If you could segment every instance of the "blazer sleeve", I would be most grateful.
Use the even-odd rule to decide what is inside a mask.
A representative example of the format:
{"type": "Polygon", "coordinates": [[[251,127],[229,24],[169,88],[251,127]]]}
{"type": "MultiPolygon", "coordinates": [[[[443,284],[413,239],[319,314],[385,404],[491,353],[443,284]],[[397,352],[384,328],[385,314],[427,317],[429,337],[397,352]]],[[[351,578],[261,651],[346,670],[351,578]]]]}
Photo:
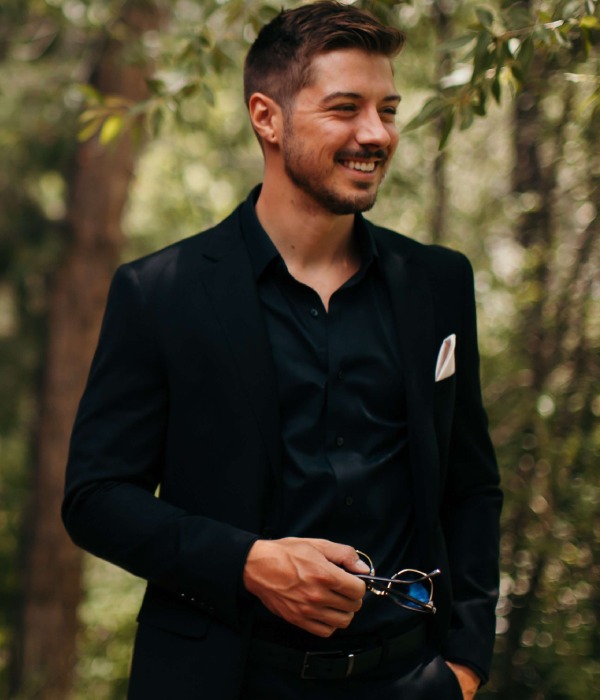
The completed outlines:
{"type": "Polygon", "coordinates": [[[495,608],[498,596],[499,520],[502,502],[497,464],[489,435],[487,418],[482,402],[479,369],[475,301],[472,267],[463,257],[463,318],[462,331],[457,341],[456,360],[456,399],[448,457],[448,467],[444,500],[442,507],[442,520],[450,567],[453,600],[451,621],[444,654],[446,659],[471,666],[485,682],[488,678],[495,636],[495,608]]]}
{"type": "Polygon", "coordinates": [[[73,429],[66,475],[66,484],[62,515],[67,530],[75,543],[88,551],[183,597],[193,598],[202,609],[235,626],[240,620],[239,586],[247,553],[257,536],[213,519],[191,514],[156,497],[163,467],[169,409],[169,392],[160,350],[137,274],[133,266],[123,266],[116,273],[110,291],[98,345],[73,429]]]}

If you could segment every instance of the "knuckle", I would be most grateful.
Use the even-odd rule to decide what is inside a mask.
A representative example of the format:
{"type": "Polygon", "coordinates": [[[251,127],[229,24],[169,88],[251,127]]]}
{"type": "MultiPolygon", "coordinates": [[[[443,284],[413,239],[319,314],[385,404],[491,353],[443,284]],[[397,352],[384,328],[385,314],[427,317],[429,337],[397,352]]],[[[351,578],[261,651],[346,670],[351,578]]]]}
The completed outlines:
{"type": "Polygon", "coordinates": [[[308,602],[313,605],[322,605],[324,596],[321,590],[315,589],[317,590],[312,590],[307,593],[306,598],[308,602]]]}
{"type": "Polygon", "coordinates": [[[305,618],[309,616],[311,614],[313,610],[312,606],[308,603],[301,603],[298,608],[300,615],[301,618],[305,618]]]}

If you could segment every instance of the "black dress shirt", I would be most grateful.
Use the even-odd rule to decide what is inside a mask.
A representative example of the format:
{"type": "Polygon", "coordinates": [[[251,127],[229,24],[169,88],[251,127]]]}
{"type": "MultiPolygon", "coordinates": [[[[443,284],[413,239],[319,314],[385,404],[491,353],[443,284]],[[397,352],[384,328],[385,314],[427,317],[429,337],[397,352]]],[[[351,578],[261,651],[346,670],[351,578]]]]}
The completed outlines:
{"type": "MultiPolygon", "coordinates": [[[[254,209],[256,190],[243,206],[242,229],[251,260],[271,344],[277,376],[282,429],[283,467],[279,491],[277,536],[318,537],[350,545],[369,554],[379,575],[388,576],[410,565],[414,531],[403,376],[392,312],[380,270],[377,250],[360,216],[356,216],[354,233],[361,261],[360,269],[331,296],[327,311],[315,290],[296,280],[259,222],[254,209]]],[[[347,630],[338,630],[333,638],[372,635],[392,635],[421,613],[409,612],[388,600],[368,593],[361,609],[347,630]]],[[[338,643],[331,640],[319,640],[260,608],[256,633],[307,648],[338,643]]]]}

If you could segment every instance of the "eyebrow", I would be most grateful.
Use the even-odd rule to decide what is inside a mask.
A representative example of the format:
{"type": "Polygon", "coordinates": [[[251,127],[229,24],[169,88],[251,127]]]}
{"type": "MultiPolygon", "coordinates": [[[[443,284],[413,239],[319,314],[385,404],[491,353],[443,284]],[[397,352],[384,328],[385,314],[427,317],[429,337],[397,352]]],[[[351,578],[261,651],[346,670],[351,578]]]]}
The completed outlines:
{"type": "MultiPolygon", "coordinates": [[[[363,95],[359,93],[339,91],[326,95],[323,99],[321,103],[325,104],[340,98],[353,99],[363,99],[363,95]]],[[[384,102],[401,102],[401,96],[395,93],[386,96],[381,100],[384,102]]]]}

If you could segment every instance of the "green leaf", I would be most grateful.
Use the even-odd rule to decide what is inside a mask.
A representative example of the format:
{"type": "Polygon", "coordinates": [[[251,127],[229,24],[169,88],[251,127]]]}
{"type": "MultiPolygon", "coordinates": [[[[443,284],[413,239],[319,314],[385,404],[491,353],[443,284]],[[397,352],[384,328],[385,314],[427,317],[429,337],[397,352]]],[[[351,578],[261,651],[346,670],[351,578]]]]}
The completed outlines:
{"type": "Polygon", "coordinates": [[[524,74],[528,71],[532,59],[534,55],[534,44],[533,37],[530,35],[522,42],[516,57],[519,64],[524,74]]]}
{"type": "Polygon", "coordinates": [[[104,101],[105,105],[113,110],[116,109],[121,109],[129,107],[131,101],[128,99],[118,95],[106,95],[104,101]]]}
{"type": "Polygon", "coordinates": [[[477,78],[488,66],[488,50],[491,39],[491,35],[487,30],[483,30],[479,35],[475,49],[474,58],[474,64],[472,80],[472,84],[474,84],[477,78]]]}
{"type": "Polygon", "coordinates": [[[215,39],[213,34],[208,27],[204,27],[203,31],[201,31],[197,38],[197,43],[200,47],[202,49],[206,50],[212,48],[215,44],[215,39]]]}
{"type": "Polygon", "coordinates": [[[460,110],[460,125],[459,127],[461,131],[468,129],[472,125],[474,118],[474,112],[471,106],[467,105],[461,105],[460,110]]]}
{"type": "Polygon", "coordinates": [[[441,98],[436,96],[427,101],[421,110],[403,129],[404,132],[413,130],[434,119],[440,114],[447,105],[446,101],[441,98]]]}
{"type": "Polygon", "coordinates": [[[234,62],[229,55],[222,50],[219,46],[215,46],[209,57],[213,70],[217,73],[222,73],[229,67],[235,65],[234,62]]]}
{"type": "Polygon", "coordinates": [[[88,109],[81,113],[79,117],[79,122],[87,122],[95,120],[99,118],[102,120],[106,113],[106,109],[104,107],[98,108],[88,109]]]}
{"type": "Polygon", "coordinates": [[[164,94],[166,86],[164,81],[160,79],[156,78],[146,78],[146,84],[149,88],[150,92],[156,95],[160,95],[164,94]]]}
{"type": "Polygon", "coordinates": [[[82,94],[88,104],[92,105],[96,105],[102,103],[102,95],[96,88],[91,85],[82,83],[76,85],[77,90],[82,94]]]}
{"type": "Polygon", "coordinates": [[[482,88],[477,89],[477,101],[472,102],[471,107],[474,113],[479,116],[485,116],[486,112],[487,92],[482,88]]]}
{"type": "Polygon", "coordinates": [[[523,84],[524,82],[524,75],[522,70],[519,65],[515,64],[511,66],[511,70],[512,74],[517,81],[518,83],[523,84]]]}
{"type": "Polygon", "coordinates": [[[457,37],[444,42],[438,47],[438,51],[454,51],[459,49],[473,42],[477,35],[473,33],[474,34],[468,34],[457,37]]]}
{"type": "Polygon", "coordinates": [[[77,141],[84,142],[92,138],[99,130],[102,124],[102,118],[96,118],[88,123],[80,129],[77,135],[77,141]]]}
{"type": "Polygon", "coordinates": [[[163,105],[156,104],[150,112],[148,118],[148,123],[150,131],[155,137],[160,133],[165,121],[165,110],[163,105]]]}
{"type": "Polygon", "coordinates": [[[501,96],[500,70],[498,70],[495,75],[490,87],[491,93],[497,103],[500,104],[501,96]]]}
{"type": "Polygon", "coordinates": [[[560,46],[566,47],[570,46],[570,41],[566,38],[565,38],[560,30],[561,29],[553,29],[552,32],[557,42],[560,46]]]}
{"type": "Polygon", "coordinates": [[[475,11],[477,18],[480,24],[487,29],[491,29],[492,25],[494,21],[494,15],[488,10],[479,6],[475,11]]]}
{"type": "Polygon", "coordinates": [[[196,81],[192,81],[183,87],[179,92],[179,96],[183,98],[188,98],[199,93],[200,88],[200,84],[196,81]]]}
{"type": "Polygon", "coordinates": [[[112,115],[107,118],[102,126],[99,139],[101,144],[105,145],[116,138],[122,130],[124,125],[124,118],[120,115],[112,115]]]}
{"type": "Polygon", "coordinates": [[[201,92],[202,96],[207,103],[213,108],[215,104],[215,97],[213,91],[209,88],[207,84],[203,82],[201,86],[201,92]]]}
{"type": "Polygon", "coordinates": [[[496,66],[496,72],[503,67],[507,54],[506,50],[507,42],[498,40],[496,44],[495,56],[496,66]]]}
{"type": "Polygon", "coordinates": [[[439,146],[440,151],[444,149],[447,143],[453,128],[455,115],[452,106],[447,106],[449,107],[445,108],[442,114],[442,128],[439,146]]]}
{"type": "Polygon", "coordinates": [[[582,48],[583,54],[586,61],[588,59],[592,48],[592,43],[590,35],[590,30],[583,27],[581,31],[582,43],[582,48]]]}
{"type": "Polygon", "coordinates": [[[519,30],[525,27],[530,26],[535,24],[535,20],[531,12],[525,4],[516,3],[510,6],[507,11],[503,15],[506,21],[508,29],[515,29],[519,30]]]}

